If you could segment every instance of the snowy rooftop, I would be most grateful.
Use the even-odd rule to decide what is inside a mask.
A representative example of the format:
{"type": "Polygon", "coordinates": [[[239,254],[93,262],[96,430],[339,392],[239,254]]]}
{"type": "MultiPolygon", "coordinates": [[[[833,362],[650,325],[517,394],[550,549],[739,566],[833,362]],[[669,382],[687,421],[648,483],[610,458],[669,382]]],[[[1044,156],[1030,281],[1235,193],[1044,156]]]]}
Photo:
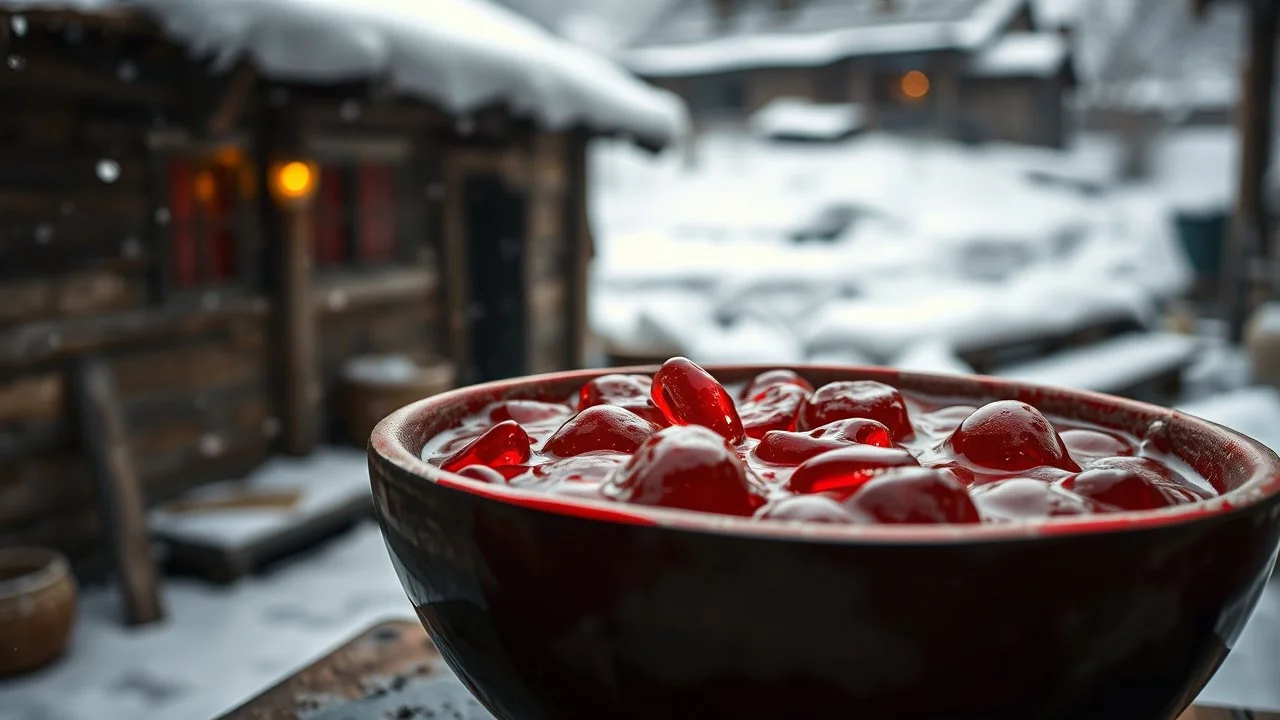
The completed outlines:
{"type": "Polygon", "coordinates": [[[0,8],[136,7],[153,14],[168,33],[200,55],[212,55],[223,69],[239,58],[248,56],[265,75],[282,80],[323,81],[385,76],[399,90],[422,97],[454,113],[466,113],[496,102],[505,102],[516,112],[529,114],[545,126],[557,129],[580,125],[604,132],[620,131],[657,145],[666,145],[684,131],[684,108],[674,96],[645,84],[603,58],[556,37],[521,16],[483,0],[179,0],[0,0],[0,8]]]}
{"type": "Polygon", "coordinates": [[[822,140],[838,139],[862,128],[864,123],[862,110],[858,105],[849,103],[827,104],[815,104],[799,98],[778,98],[765,105],[750,118],[749,125],[755,133],[767,137],[807,138],[822,140]]]}
{"type": "Polygon", "coordinates": [[[1017,32],[1004,35],[974,57],[969,67],[969,74],[985,77],[1049,77],[1061,72],[1070,55],[1067,42],[1060,34],[1053,32],[1017,32]]]}
{"type": "Polygon", "coordinates": [[[986,44],[1026,5],[1026,0],[896,0],[886,9],[880,0],[812,0],[798,3],[783,15],[773,0],[752,0],[736,3],[730,20],[722,21],[707,0],[682,0],[656,27],[642,36],[622,58],[625,65],[645,76],[674,76],[727,71],[756,67],[812,67],[859,55],[951,49],[970,50],[986,44]]]}

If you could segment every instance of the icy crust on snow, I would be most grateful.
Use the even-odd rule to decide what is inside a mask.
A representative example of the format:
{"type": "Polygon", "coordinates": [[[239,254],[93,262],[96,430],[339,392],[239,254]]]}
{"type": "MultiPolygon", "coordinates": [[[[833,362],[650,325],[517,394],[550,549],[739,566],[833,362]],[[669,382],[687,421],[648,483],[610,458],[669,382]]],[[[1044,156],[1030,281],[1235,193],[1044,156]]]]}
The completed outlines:
{"type": "Polygon", "coordinates": [[[482,0],[121,0],[0,0],[0,7],[70,7],[88,9],[116,6],[141,8],[155,15],[169,35],[188,44],[197,55],[212,55],[223,70],[247,55],[265,75],[282,80],[326,82],[385,76],[398,90],[426,98],[453,113],[464,114],[495,102],[506,102],[516,113],[529,114],[552,130],[581,124],[595,130],[624,132],[654,144],[667,144],[684,132],[684,106],[671,94],[645,84],[598,55],[558,39],[525,18],[482,0]]]}

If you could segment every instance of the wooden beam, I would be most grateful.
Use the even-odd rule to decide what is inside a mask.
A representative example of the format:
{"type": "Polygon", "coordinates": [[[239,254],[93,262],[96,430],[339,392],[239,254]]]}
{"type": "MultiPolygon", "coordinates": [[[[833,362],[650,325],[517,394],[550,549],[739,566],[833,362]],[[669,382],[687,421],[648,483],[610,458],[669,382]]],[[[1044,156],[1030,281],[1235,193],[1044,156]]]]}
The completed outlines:
{"type": "Polygon", "coordinates": [[[458,378],[465,378],[468,373],[470,348],[468,335],[467,304],[470,288],[467,274],[468,264],[466,257],[465,183],[467,172],[457,150],[449,150],[444,163],[445,194],[443,206],[443,235],[441,249],[444,285],[444,320],[446,324],[447,351],[457,370],[458,378]]]}
{"type": "Polygon", "coordinates": [[[589,138],[585,132],[575,132],[569,138],[565,160],[567,168],[567,191],[564,196],[563,236],[567,245],[566,255],[570,260],[567,269],[567,286],[566,307],[567,317],[566,368],[580,368],[586,365],[588,290],[589,269],[592,252],[590,232],[587,213],[587,174],[586,151],[589,138]]]}
{"type": "Polygon", "coordinates": [[[261,298],[227,298],[211,310],[173,305],[162,308],[150,308],[103,316],[95,316],[30,323],[0,333],[0,370],[11,370],[46,363],[81,354],[158,338],[189,334],[224,325],[239,317],[263,317],[267,312],[267,305],[261,298]]]}
{"type": "Polygon", "coordinates": [[[313,287],[313,297],[316,313],[339,313],[376,306],[434,298],[438,283],[438,276],[434,268],[414,266],[403,268],[389,268],[378,272],[358,275],[318,278],[313,287]]]}
{"type": "Polygon", "coordinates": [[[100,358],[86,357],[76,363],[77,397],[83,434],[88,446],[99,485],[117,571],[122,587],[126,622],[132,626],[159,621],[164,615],[146,522],[145,503],[140,481],[131,453],[121,405],[109,367],[100,358]]]}
{"type": "Polygon", "coordinates": [[[284,401],[284,438],[287,452],[297,455],[309,454],[316,445],[319,426],[316,406],[319,384],[316,315],[312,291],[311,214],[305,204],[281,207],[282,232],[280,274],[280,316],[282,323],[282,350],[281,354],[284,401]]]}
{"type": "Polygon", "coordinates": [[[243,61],[236,69],[228,82],[221,100],[208,122],[207,129],[209,134],[214,137],[219,137],[230,133],[242,116],[248,101],[257,85],[258,75],[251,65],[243,61]]]}
{"type": "Polygon", "coordinates": [[[1248,52],[1243,70],[1241,99],[1237,116],[1240,140],[1239,187],[1230,236],[1225,246],[1223,293],[1225,316],[1232,342],[1240,343],[1243,338],[1245,321],[1249,314],[1257,280],[1256,269],[1268,256],[1268,220],[1265,204],[1265,183],[1270,155],[1274,71],[1278,12],[1273,0],[1248,0],[1248,52]]]}

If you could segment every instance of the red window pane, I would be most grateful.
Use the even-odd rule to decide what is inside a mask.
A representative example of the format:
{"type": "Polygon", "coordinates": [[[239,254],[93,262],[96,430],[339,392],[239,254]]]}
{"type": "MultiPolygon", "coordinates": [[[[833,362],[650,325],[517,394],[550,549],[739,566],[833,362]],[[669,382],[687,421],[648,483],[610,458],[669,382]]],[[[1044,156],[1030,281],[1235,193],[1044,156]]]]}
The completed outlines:
{"type": "Polygon", "coordinates": [[[209,170],[209,176],[212,181],[212,196],[205,205],[206,220],[205,225],[209,234],[208,253],[209,280],[213,282],[224,282],[235,277],[237,271],[234,180],[233,169],[226,166],[220,166],[209,170]]]}
{"type": "Polygon", "coordinates": [[[391,167],[365,164],[359,168],[359,239],[360,260],[367,262],[383,262],[393,260],[395,256],[396,234],[396,197],[393,171],[391,167]]]}
{"type": "Polygon", "coordinates": [[[175,161],[169,167],[169,208],[171,228],[171,254],[173,283],[181,289],[195,285],[199,279],[193,191],[193,175],[191,166],[183,161],[175,161]]]}
{"type": "Polygon", "coordinates": [[[318,265],[325,266],[341,265],[347,260],[346,221],[343,174],[338,167],[323,167],[320,174],[320,183],[317,201],[313,206],[314,250],[318,265]]]}

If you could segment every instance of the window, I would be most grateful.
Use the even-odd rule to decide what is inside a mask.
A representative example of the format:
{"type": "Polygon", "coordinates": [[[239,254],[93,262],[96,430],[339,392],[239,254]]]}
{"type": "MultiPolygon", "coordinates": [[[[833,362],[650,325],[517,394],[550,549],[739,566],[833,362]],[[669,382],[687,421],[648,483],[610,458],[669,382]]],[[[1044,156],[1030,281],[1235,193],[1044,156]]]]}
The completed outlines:
{"type": "Polygon", "coordinates": [[[737,114],[746,110],[746,92],[742,76],[737,74],[730,75],[713,75],[695,79],[694,104],[699,111],[711,114],[737,114]]]}
{"type": "Polygon", "coordinates": [[[224,153],[217,157],[182,157],[171,159],[168,168],[169,216],[170,227],[169,276],[171,287],[178,291],[196,288],[229,284],[236,279],[241,268],[237,250],[237,227],[241,196],[238,180],[240,169],[237,154],[224,153]]]}
{"type": "Polygon", "coordinates": [[[373,265],[391,263],[402,257],[403,232],[399,218],[400,212],[398,166],[381,163],[359,163],[350,165],[329,163],[321,168],[317,200],[313,206],[314,254],[318,266],[331,268],[352,265],[373,265]]]}

